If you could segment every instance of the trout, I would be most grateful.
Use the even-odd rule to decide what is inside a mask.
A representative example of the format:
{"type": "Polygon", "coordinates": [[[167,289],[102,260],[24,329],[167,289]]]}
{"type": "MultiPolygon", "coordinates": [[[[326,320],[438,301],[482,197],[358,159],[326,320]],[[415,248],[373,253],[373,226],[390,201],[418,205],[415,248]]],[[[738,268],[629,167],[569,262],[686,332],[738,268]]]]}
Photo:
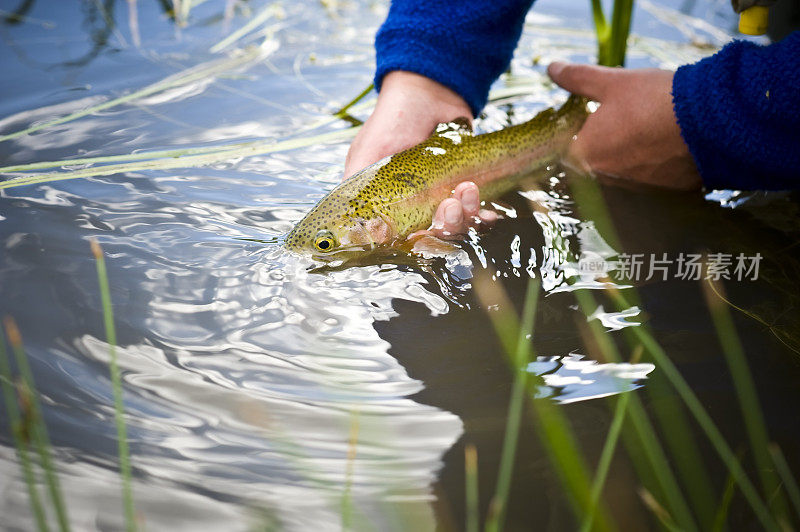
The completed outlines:
{"type": "Polygon", "coordinates": [[[471,181],[478,185],[482,200],[493,200],[516,187],[521,179],[560,161],[570,141],[577,133],[588,115],[585,98],[572,95],[560,109],[546,109],[527,122],[487,134],[474,135],[467,120],[463,118],[438,126],[427,140],[365,168],[330,191],[287,235],[285,245],[289,250],[322,258],[333,258],[343,251],[362,251],[401,241],[414,232],[429,227],[437,206],[450,195],[457,184],[464,181],[471,181]]]}

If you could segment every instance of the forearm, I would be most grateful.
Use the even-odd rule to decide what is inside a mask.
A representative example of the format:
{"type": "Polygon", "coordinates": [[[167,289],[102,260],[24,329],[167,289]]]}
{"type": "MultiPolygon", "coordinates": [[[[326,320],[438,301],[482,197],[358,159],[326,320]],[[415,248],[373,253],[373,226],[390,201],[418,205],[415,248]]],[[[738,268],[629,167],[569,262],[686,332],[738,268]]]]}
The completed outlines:
{"type": "Polygon", "coordinates": [[[490,85],[508,66],[521,33],[525,15],[534,0],[462,0],[455,2],[444,0],[394,0],[391,5],[389,15],[376,36],[377,67],[375,79],[376,87],[380,90],[384,76],[389,72],[399,70],[421,74],[453,90],[467,102],[475,117],[486,103],[490,85]]]}
{"type": "Polygon", "coordinates": [[[734,42],[717,54],[692,65],[683,66],[676,72],[673,83],[673,103],[682,134],[694,158],[705,186],[710,189],[800,189],[800,32],[795,32],[780,42],[763,48],[746,42],[734,42]]]}

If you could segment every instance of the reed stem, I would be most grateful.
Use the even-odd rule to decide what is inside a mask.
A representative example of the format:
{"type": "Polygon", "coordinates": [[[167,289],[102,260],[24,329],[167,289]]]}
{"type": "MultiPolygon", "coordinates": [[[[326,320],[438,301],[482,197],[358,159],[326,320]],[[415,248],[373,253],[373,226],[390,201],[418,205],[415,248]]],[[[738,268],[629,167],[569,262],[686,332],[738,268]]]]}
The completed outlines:
{"type": "Polygon", "coordinates": [[[118,449],[126,525],[127,532],[132,532],[137,529],[131,477],[132,477],[126,426],[124,416],[123,392],[121,374],[118,364],[116,348],[116,337],[110,292],[106,266],[102,250],[98,242],[93,239],[90,241],[92,253],[95,259],[102,304],[104,323],[107,341],[109,345],[110,366],[114,403],[114,410],[117,433],[118,449]]]}

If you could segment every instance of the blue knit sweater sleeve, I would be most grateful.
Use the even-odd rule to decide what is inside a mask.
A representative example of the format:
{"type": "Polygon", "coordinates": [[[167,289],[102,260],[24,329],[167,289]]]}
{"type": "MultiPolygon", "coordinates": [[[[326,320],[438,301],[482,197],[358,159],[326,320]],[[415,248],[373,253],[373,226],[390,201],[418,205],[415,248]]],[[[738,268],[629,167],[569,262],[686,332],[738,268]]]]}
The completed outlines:
{"type": "Polygon", "coordinates": [[[728,45],[716,54],[697,63],[680,67],[673,79],[673,104],[682,134],[694,158],[705,186],[710,189],[800,189],[800,32],[794,32],[779,42],[764,47],[740,41],[728,45]]]}
{"type": "Polygon", "coordinates": [[[377,33],[376,40],[377,69],[375,77],[375,86],[379,91],[384,75],[393,70],[404,70],[424,75],[452,89],[463,97],[476,117],[486,103],[490,85],[508,66],[521,33],[525,15],[534,0],[393,0],[386,20],[377,33]]]}

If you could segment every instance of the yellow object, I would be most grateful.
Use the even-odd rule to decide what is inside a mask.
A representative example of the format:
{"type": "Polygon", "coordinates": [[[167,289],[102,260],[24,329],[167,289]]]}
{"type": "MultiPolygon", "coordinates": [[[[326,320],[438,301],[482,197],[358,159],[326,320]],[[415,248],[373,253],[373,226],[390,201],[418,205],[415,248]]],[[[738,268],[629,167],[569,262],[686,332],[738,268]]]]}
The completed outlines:
{"type": "Polygon", "coordinates": [[[769,8],[764,6],[753,6],[740,12],[739,27],[738,25],[739,32],[749,35],[762,35],[766,33],[767,28],[769,8]]]}

